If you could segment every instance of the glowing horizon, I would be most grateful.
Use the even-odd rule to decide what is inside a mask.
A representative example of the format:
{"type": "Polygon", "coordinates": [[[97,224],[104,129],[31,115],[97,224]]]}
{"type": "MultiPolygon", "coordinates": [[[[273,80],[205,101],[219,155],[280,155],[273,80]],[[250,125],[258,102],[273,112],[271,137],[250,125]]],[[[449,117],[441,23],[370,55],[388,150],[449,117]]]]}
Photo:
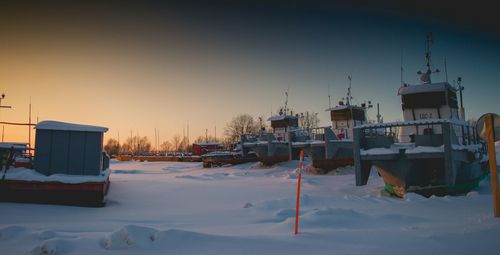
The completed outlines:
{"type": "MultiPolygon", "coordinates": [[[[500,92],[498,71],[500,51],[498,35],[476,33],[462,28],[462,24],[433,23],[417,17],[343,6],[309,6],[298,8],[276,5],[235,5],[207,7],[195,5],[163,6],[108,6],[103,4],[71,5],[55,8],[39,3],[31,8],[5,8],[0,19],[0,39],[3,43],[0,49],[0,93],[7,94],[1,105],[10,105],[14,109],[0,109],[0,121],[27,122],[30,97],[32,104],[33,121],[52,120],[109,127],[104,139],[120,137],[122,142],[132,133],[147,136],[154,145],[154,130],[159,128],[161,142],[177,134],[181,136],[189,121],[191,142],[198,136],[205,136],[205,129],[213,136],[217,125],[217,137],[222,137],[226,123],[239,113],[267,117],[284,103],[284,92],[289,88],[289,106],[296,111],[317,112],[323,126],[331,125],[327,111],[329,88],[333,106],[345,95],[348,75],[352,75],[354,102],[358,104],[368,100],[379,104],[385,121],[401,119],[400,98],[396,95],[400,82],[401,59],[405,70],[404,80],[413,84],[419,80],[415,72],[423,66],[423,44],[426,33],[433,30],[435,38],[432,48],[433,64],[444,71],[443,58],[447,58],[448,77],[451,84],[459,75],[463,78],[466,118],[477,118],[483,113],[499,109],[496,97],[500,92]]],[[[27,142],[28,129],[5,126],[5,141],[27,142]]],[[[376,109],[368,110],[369,119],[375,119],[376,109]]],[[[434,79],[443,81],[446,75],[442,71],[434,79]]]]}

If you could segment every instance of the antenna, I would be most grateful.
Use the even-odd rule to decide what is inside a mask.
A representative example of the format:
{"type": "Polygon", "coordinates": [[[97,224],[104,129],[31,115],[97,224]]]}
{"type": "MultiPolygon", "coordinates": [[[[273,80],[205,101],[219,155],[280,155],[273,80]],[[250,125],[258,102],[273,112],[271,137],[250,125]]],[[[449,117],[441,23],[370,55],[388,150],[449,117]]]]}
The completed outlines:
{"type": "Polygon", "coordinates": [[[461,84],[462,79],[463,78],[459,77],[457,79],[458,88],[460,92],[460,116],[462,120],[465,120],[465,111],[463,105],[463,92],[464,88],[461,84]]]}
{"type": "Polygon", "coordinates": [[[427,37],[425,45],[425,58],[426,64],[427,69],[425,73],[423,73],[420,71],[417,72],[418,75],[421,75],[420,80],[425,84],[429,84],[432,82],[431,79],[431,74],[440,72],[439,68],[434,70],[433,72],[431,69],[431,55],[430,46],[432,43],[432,34],[430,31],[427,35],[427,37]]]}
{"type": "Polygon", "coordinates": [[[444,57],[444,61],[445,73],[446,82],[448,82],[448,78],[447,65],[446,57],[444,57]]]}
{"type": "Polygon", "coordinates": [[[379,103],[377,103],[377,116],[376,114],[377,119],[377,123],[381,123],[381,118],[379,106],[379,103]]]}
{"type": "Polygon", "coordinates": [[[350,101],[352,98],[351,93],[351,89],[352,75],[350,74],[348,75],[349,85],[347,95],[347,105],[350,105],[350,101]]]}
{"type": "Polygon", "coordinates": [[[287,110],[288,110],[287,106],[288,100],[288,94],[290,86],[288,86],[287,90],[285,92],[285,101],[284,114],[287,115],[287,110]]]}
{"type": "Polygon", "coordinates": [[[328,84],[328,95],[329,105],[329,109],[331,109],[331,101],[330,88],[330,84],[328,84]]]}
{"type": "Polygon", "coordinates": [[[403,50],[401,50],[401,55],[400,70],[401,82],[401,86],[404,86],[404,80],[403,75],[404,71],[403,64],[403,50]]]}

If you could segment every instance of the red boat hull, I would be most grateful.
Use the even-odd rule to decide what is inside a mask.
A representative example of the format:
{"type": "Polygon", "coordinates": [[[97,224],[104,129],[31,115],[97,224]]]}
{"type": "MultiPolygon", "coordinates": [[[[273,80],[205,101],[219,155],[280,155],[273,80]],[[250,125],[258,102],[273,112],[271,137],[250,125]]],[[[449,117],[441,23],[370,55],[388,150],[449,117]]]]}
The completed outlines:
{"type": "Polygon", "coordinates": [[[0,201],[7,202],[36,203],[49,204],[57,204],[83,206],[92,207],[101,207],[105,205],[105,197],[108,191],[110,183],[109,178],[103,182],[87,182],[74,184],[57,182],[24,181],[16,180],[6,180],[0,181],[0,201]]]}

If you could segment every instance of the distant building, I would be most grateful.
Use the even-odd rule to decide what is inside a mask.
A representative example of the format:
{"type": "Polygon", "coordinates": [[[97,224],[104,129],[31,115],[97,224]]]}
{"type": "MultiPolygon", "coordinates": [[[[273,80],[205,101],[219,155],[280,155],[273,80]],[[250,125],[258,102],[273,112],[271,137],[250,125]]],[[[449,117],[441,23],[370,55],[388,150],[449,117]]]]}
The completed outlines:
{"type": "Polygon", "coordinates": [[[208,142],[206,143],[194,143],[192,147],[192,151],[193,155],[201,155],[205,154],[209,152],[223,150],[224,148],[223,144],[218,143],[214,142],[208,142]]]}
{"type": "Polygon", "coordinates": [[[83,125],[52,121],[43,121],[35,126],[36,131],[34,169],[39,172],[45,175],[58,174],[83,175],[100,175],[102,171],[109,167],[109,159],[107,154],[103,153],[103,134],[109,128],[95,126],[83,125]]]}

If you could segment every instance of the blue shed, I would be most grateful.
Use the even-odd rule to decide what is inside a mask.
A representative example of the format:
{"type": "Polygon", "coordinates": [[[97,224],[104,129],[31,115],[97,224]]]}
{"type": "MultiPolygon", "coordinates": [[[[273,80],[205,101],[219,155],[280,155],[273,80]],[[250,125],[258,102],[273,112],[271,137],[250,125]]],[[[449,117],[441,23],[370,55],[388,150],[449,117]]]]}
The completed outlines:
{"type": "Polygon", "coordinates": [[[36,125],[34,168],[36,171],[45,175],[58,174],[81,175],[100,175],[102,170],[106,169],[103,151],[103,134],[109,129],[104,127],[76,124],[53,121],[42,121],[36,125]]]}

